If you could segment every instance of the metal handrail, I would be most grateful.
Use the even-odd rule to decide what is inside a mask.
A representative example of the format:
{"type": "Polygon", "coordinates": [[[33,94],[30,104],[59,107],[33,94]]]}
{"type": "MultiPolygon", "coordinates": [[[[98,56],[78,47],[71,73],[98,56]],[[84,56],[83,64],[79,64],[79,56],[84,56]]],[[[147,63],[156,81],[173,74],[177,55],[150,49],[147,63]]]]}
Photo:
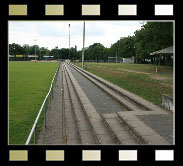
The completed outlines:
{"type": "Polygon", "coordinates": [[[37,116],[32,127],[32,128],[26,141],[26,144],[24,145],[29,145],[33,135],[34,133],[34,144],[36,144],[36,132],[37,124],[38,122],[44,107],[45,107],[45,113],[44,111],[45,116],[44,114],[45,120],[44,127],[46,127],[46,105],[45,105],[49,96],[50,96],[50,102],[51,104],[51,100],[53,97],[53,88],[54,82],[55,84],[58,76],[58,72],[60,68],[60,63],[55,73],[51,83],[50,88],[44,100],[37,116]]]}

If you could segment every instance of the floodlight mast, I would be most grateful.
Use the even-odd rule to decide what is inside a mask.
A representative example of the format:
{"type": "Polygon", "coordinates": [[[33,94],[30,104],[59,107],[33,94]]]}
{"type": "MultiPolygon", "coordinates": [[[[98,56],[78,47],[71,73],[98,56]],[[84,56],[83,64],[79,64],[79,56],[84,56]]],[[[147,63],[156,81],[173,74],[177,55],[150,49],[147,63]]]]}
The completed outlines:
{"type": "Polygon", "coordinates": [[[69,25],[69,60],[70,58],[70,23],[69,25]]]}
{"type": "Polygon", "coordinates": [[[82,69],[84,69],[84,56],[85,42],[85,22],[84,20],[83,29],[83,44],[82,57],[82,69]]]}
{"type": "Polygon", "coordinates": [[[35,44],[35,64],[36,62],[36,43],[37,39],[34,40],[35,44]]]}

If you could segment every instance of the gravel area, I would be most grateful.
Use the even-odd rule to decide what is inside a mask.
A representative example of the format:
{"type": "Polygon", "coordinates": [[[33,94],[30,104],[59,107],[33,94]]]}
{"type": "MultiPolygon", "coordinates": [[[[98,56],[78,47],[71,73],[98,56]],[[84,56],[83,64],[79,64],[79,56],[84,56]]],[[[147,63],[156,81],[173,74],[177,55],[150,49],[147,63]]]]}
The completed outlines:
{"type": "Polygon", "coordinates": [[[76,79],[83,90],[95,108],[98,112],[103,113],[113,113],[117,112],[122,111],[122,108],[120,104],[113,99],[107,94],[93,83],[86,78],[77,71],[68,65],[67,66],[76,79]]]}
{"type": "Polygon", "coordinates": [[[155,115],[149,114],[151,115],[136,115],[137,117],[147,125],[157,132],[157,133],[165,139],[171,144],[173,144],[173,116],[171,115],[165,115],[159,114],[155,115]]]}

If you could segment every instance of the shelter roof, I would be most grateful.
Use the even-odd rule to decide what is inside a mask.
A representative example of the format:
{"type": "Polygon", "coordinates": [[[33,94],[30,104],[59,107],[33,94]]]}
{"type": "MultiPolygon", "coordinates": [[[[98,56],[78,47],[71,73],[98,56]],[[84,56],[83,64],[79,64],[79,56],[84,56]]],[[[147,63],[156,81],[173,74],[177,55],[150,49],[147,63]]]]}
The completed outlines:
{"type": "Polygon", "coordinates": [[[153,52],[154,53],[150,53],[150,55],[164,54],[173,54],[173,46],[172,46],[165,48],[161,50],[153,52]]]}

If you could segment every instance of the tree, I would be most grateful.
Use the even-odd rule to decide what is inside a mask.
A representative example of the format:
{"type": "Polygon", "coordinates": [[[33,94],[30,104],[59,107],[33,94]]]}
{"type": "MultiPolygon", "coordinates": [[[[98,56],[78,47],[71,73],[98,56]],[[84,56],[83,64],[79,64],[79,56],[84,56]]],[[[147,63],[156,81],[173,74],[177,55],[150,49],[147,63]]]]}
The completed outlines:
{"type": "Polygon", "coordinates": [[[38,52],[40,52],[39,56],[39,60],[45,59],[42,57],[50,54],[50,50],[47,49],[49,48],[42,47],[38,50],[41,50],[38,52]]]}
{"type": "Polygon", "coordinates": [[[123,58],[121,57],[126,58],[132,58],[130,57],[135,56],[135,45],[134,36],[130,36],[122,38],[115,43],[110,47],[110,52],[109,50],[110,56],[116,57],[114,56],[118,55],[116,56],[123,58]]]}
{"type": "Polygon", "coordinates": [[[86,58],[92,60],[97,60],[95,61],[100,60],[104,60],[105,56],[104,53],[105,55],[105,47],[100,43],[95,43],[91,45],[90,45],[88,49],[86,51],[86,56],[87,54],[86,58]]]}
{"type": "Polygon", "coordinates": [[[61,59],[61,51],[62,50],[58,49],[58,47],[56,47],[50,51],[51,56],[54,56],[55,59],[61,59]]]}
{"type": "Polygon", "coordinates": [[[25,53],[23,47],[22,49],[21,45],[13,43],[11,44],[9,44],[9,54],[12,55],[17,55],[24,54],[25,53]]]}
{"type": "Polygon", "coordinates": [[[149,58],[150,53],[156,51],[173,45],[173,23],[171,22],[147,22],[141,29],[136,31],[135,34],[135,43],[136,53],[139,60],[141,61],[146,58],[149,58]]]}

